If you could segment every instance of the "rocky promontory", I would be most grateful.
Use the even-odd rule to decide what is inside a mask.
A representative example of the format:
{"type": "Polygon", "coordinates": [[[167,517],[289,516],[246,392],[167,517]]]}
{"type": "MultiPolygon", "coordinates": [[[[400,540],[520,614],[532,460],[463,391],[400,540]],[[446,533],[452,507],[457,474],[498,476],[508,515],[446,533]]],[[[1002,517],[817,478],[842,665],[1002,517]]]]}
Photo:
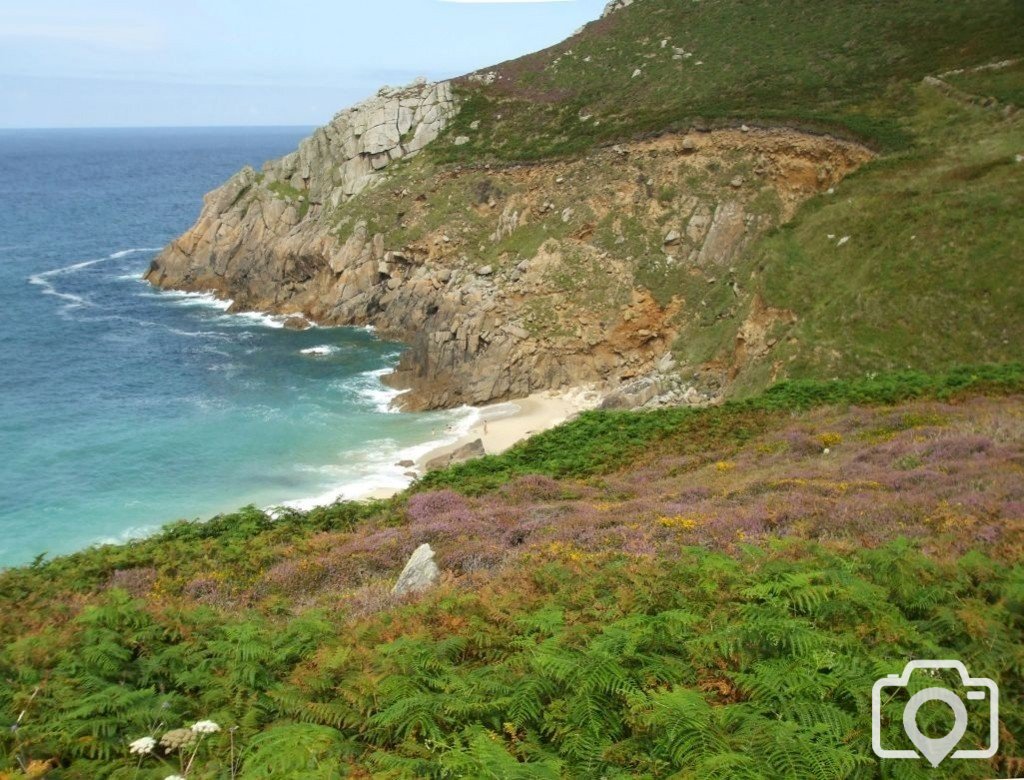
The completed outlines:
{"type": "MultiPolygon", "coordinates": [[[[735,128],[676,133],[595,149],[579,157],[528,164],[445,165],[430,150],[463,145],[468,139],[445,131],[461,106],[453,84],[419,82],[402,89],[383,88],[375,98],[342,112],[300,144],[298,150],[257,170],[246,168],[207,196],[198,222],[157,257],[145,278],[164,288],[210,291],[233,300],[233,309],[270,311],[334,325],[369,325],[409,346],[389,383],[410,391],[401,397],[405,409],[439,408],[495,401],[585,383],[612,389],[676,367],[671,352],[712,296],[742,301],[733,262],[758,236],[789,218],[804,199],[827,189],[872,155],[858,144],[784,129],[735,128]]],[[[740,363],[765,355],[775,326],[792,320],[794,314],[753,304],[737,336],[734,364],[686,368],[696,379],[657,383],[694,402],[715,396],[740,363]]]]}

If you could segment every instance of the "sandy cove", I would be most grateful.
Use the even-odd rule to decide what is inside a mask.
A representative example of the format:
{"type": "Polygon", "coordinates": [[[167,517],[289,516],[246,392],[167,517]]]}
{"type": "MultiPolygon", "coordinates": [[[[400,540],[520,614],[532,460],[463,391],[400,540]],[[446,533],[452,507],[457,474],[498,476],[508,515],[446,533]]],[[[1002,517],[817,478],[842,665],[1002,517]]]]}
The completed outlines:
{"type": "Polygon", "coordinates": [[[453,452],[479,438],[487,455],[499,454],[532,435],[556,426],[585,410],[594,408],[601,402],[601,394],[587,388],[578,388],[566,392],[547,391],[536,393],[522,399],[485,406],[478,408],[479,418],[464,435],[454,442],[428,452],[417,461],[416,468],[422,474],[425,470],[425,465],[431,460],[453,452]]]}
{"type": "MultiPolygon", "coordinates": [[[[468,430],[453,442],[432,449],[417,459],[414,469],[418,475],[426,474],[426,464],[479,439],[487,455],[500,454],[526,438],[554,427],[573,418],[583,411],[596,408],[604,396],[596,390],[586,386],[563,391],[542,391],[520,399],[475,408],[478,417],[468,430]]],[[[364,500],[388,498],[402,491],[395,489],[377,489],[359,497],[364,500]]]]}

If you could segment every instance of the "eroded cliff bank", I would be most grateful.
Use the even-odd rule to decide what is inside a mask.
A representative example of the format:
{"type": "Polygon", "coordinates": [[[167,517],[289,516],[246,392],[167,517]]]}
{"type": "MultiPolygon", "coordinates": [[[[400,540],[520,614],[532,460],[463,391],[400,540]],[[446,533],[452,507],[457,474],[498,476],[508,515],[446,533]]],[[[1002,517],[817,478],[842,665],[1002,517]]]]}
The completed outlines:
{"type": "MultiPolygon", "coordinates": [[[[247,168],[208,195],[198,222],[155,260],[146,277],[160,287],[211,291],[234,300],[234,307],[300,315],[326,325],[370,325],[410,346],[389,382],[405,390],[403,408],[418,409],[482,403],[590,382],[611,389],[642,376],[673,371],[672,347],[700,317],[709,295],[739,295],[733,263],[758,236],[788,219],[803,200],[829,188],[872,154],[851,142],[787,130],[747,128],[673,134],[595,150],[577,159],[522,165],[441,166],[423,151],[430,144],[462,144],[466,138],[444,134],[447,124],[459,109],[451,84],[420,84],[381,92],[376,98],[344,112],[301,144],[298,151],[255,171],[247,168]]],[[[774,325],[795,316],[754,303],[737,337],[735,362],[757,359],[770,349],[774,325]]],[[[720,366],[687,368],[690,379],[680,395],[695,403],[715,395],[738,366],[720,366]]]]}

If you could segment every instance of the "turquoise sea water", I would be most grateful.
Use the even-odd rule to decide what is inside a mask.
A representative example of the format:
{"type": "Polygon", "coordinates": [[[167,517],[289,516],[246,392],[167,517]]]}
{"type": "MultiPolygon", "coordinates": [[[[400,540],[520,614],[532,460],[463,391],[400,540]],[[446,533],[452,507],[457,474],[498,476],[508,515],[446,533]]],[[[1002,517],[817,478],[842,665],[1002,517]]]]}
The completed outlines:
{"type": "Polygon", "coordinates": [[[429,442],[449,438],[465,423],[466,413],[400,415],[384,411],[391,395],[378,379],[396,360],[400,348],[360,329],[285,330],[272,317],[229,314],[211,297],[159,292],[138,280],[157,250],[188,227],[196,218],[202,196],[244,164],[258,165],[293,149],[307,128],[51,131],[0,131],[0,566],[144,534],[175,518],[202,518],[252,502],[260,506],[354,494],[375,487],[399,486],[408,481],[397,461],[429,449],[429,442]]]}

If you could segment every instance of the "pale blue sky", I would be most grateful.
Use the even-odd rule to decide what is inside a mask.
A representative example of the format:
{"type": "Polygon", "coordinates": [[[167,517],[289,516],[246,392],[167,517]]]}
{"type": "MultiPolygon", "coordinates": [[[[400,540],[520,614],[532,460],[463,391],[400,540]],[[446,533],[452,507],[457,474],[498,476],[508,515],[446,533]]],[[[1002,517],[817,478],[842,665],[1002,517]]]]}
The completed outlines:
{"type": "Polygon", "coordinates": [[[75,0],[3,1],[0,5],[0,127],[70,127],[256,125],[312,125],[326,122],[337,110],[370,95],[382,84],[403,84],[420,75],[433,79],[458,75],[557,43],[584,23],[598,17],[606,0],[565,0],[553,2],[482,2],[471,0],[313,0],[292,3],[280,0],[75,0]]]}

